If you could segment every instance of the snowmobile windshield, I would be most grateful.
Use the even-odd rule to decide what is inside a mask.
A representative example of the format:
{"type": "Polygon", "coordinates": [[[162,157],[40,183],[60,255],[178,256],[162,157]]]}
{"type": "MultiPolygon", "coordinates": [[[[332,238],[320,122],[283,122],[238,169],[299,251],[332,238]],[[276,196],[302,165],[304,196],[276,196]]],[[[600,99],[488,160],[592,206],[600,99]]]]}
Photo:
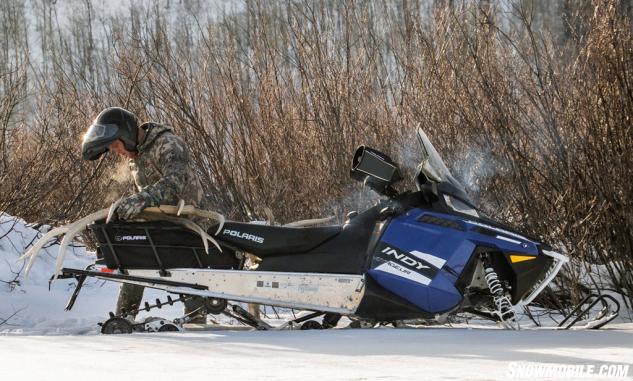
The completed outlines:
{"type": "Polygon", "coordinates": [[[445,193],[444,197],[446,200],[447,205],[459,212],[473,215],[477,215],[472,201],[468,196],[462,184],[454,178],[437,151],[431,143],[424,131],[418,127],[417,134],[422,150],[422,158],[418,170],[424,174],[428,179],[439,184],[441,190],[445,193]]]}
{"type": "Polygon", "coordinates": [[[112,139],[115,137],[118,131],[118,126],[114,124],[94,124],[89,127],[83,138],[83,142],[84,144],[98,141],[102,141],[112,139]]]}

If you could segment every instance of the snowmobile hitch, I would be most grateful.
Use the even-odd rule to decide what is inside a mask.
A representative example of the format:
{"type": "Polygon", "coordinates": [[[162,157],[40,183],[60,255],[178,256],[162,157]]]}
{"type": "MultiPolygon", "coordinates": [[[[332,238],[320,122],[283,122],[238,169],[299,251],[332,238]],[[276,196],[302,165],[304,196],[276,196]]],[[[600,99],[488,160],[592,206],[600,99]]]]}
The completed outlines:
{"type": "MultiPolygon", "coordinates": [[[[73,307],[77,298],[88,275],[82,274],[67,273],[63,273],[58,276],[59,279],[66,279],[75,278],[77,281],[77,283],[74,290],[65,307],[65,311],[70,311],[73,307]]],[[[51,284],[54,279],[54,276],[51,276],[48,283],[49,292],[51,288],[51,284]]]]}
{"type": "MultiPolygon", "coordinates": [[[[86,270],[63,268],[59,277],[57,278],[64,279],[75,278],[78,282],[73,293],[69,299],[65,308],[66,311],[70,311],[74,305],[77,298],[87,277],[95,277],[134,281],[143,280],[142,278],[121,274],[106,273],[94,271],[86,270]]],[[[208,288],[200,285],[164,280],[155,280],[154,283],[178,287],[187,287],[200,290],[205,290],[208,288]]],[[[152,306],[160,308],[163,305],[157,300],[158,305],[152,306]]],[[[54,278],[52,276],[49,282],[49,288],[50,290],[50,285],[54,278]]],[[[148,311],[150,309],[143,308],[148,311]]]]}
{"type": "Polygon", "coordinates": [[[77,279],[77,284],[73,293],[69,299],[65,307],[65,311],[70,311],[73,307],[81,289],[87,277],[86,275],[80,275],[76,277],[77,279]]]}
{"type": "Polygon", "coordinates": [[[585,298],[559,323],[558,327],[559,329],[568,330],[573,327],[579,322],[583,320],[582,318],[589,315],[591,309],[599,303],[602,303],[602,309],[593,319],[587,322],[584,328],[595,329],[599,329],[616,318],[619,315],[620,305],[618,301],[610,295],[598,294],[592,293],[585,298]],[[586,303],[590,303],[587,307],[583,308],[586,303]],[[611,310],[613,306],[615,306],[615,311],[611,310]],[[567,323],[572,318],[571,322],[567,323]],[[593,301],[590,300],[594,297],[593,301]]]}
{"type": "MultiPolygon", "coordinates": [[[[57,278],[70,278],[76,275],[83,275],[91,277],[105,278],[115,280],[134,282],[147,282],[147,278],[122,274],[85,270],[62,268],[61,275],[57,278]]],[[[173,281],[161,279],[152,279],[151,284],[189,288],[197,290],[208,290],[208,287],[197,284],[173,281]]]]}
{"type": "MultiPolygon", "coordinates": [[[[73,307],[86,279],[89,277],[93,277],[106,278],[131,281],[138,280],[138,277],[121,274],[106,273],[88,270],[84,270],[63,268],[60,275],[59,274],[58,279],[67,279],[74,278],[77,280],[77,284],[65,307],[65,311],[70,311],[73,307]]],[[[154,283],[178,287],[186,287],[201,290],[206,290],[207,288],[199,285],[165,280],[155,280],[154,283]]],[[[149,311],[150,309],[155,307],[160,309],[162,305],[169,304],[171,305],[175,302],[184,301],[182,294],[181,297],[173,301],[168,295],[168,302],[161,303],[157,298],[156,304],[151,306],[146,302],[144,307],[133,313],[139,312],[142,310],[149,311]]],[[[49,291],[51,283],[54,279],[52,276],[49,281],[49,291]]],[[[111,319],[115,316],[111,313],[111,319]]]]}

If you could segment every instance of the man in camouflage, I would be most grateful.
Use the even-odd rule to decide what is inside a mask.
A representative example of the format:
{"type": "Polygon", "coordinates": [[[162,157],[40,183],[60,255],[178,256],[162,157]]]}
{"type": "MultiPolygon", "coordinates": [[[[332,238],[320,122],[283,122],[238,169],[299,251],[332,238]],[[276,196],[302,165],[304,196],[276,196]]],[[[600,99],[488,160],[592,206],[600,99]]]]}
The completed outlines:
{"type": "MultiPolygon", "coordinates": [[[[82,148],[84,159],[94,160],[107,150],[128,158],[131,173],[133,177],[137,192],[121,201],[115,211],[118,218],[125,220],[133,219],[145,208],[164,204],[176,206],[181,199],[188,205],[204,208],[204,196],[200,180],[196,174],[188,147],[182,139],[176,135],[170,126],[149,122],[139,126],[135,115],[128,111],[120,108],[108,108],[100,113],[86,134],[82,148]]],[[[122,284],[118,298],[116,314],[120,315],[126,311],[137,310],[142,300],[144,287],[131,284],[122,284]]],[[[185,314],[198,310],[191,322],[200,323],[206,322],[206,311],[201,300],[197,299],[185,304],[185,314]]]]}

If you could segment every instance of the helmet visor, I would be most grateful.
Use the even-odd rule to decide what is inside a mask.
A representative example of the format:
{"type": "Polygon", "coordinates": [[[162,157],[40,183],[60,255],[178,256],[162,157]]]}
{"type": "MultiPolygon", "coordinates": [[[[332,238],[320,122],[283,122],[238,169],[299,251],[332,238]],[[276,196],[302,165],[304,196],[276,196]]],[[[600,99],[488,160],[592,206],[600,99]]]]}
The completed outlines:
{"type": "Polygon", "coordinates": [[[83,138],[83,144],[100,141],[111,139],[115,137],[118,131],[117,125],[113,124],[94,124],[89,127],[83,138]]]}

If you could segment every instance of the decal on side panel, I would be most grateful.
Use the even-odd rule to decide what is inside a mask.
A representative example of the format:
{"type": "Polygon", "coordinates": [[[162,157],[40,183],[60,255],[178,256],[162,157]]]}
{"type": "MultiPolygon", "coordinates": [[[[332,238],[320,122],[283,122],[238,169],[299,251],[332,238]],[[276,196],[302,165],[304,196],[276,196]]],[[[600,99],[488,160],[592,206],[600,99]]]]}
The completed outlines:
{"type": "Polygon", "coordinates": [[[380,242],[377,248],[374,258],[374,266],[371,266],[376,270],[402,277],[421,284],[428,285],[445,263],[444,259],[429,254],[416,251],[407,252],[384,242],[380,242]]]}

